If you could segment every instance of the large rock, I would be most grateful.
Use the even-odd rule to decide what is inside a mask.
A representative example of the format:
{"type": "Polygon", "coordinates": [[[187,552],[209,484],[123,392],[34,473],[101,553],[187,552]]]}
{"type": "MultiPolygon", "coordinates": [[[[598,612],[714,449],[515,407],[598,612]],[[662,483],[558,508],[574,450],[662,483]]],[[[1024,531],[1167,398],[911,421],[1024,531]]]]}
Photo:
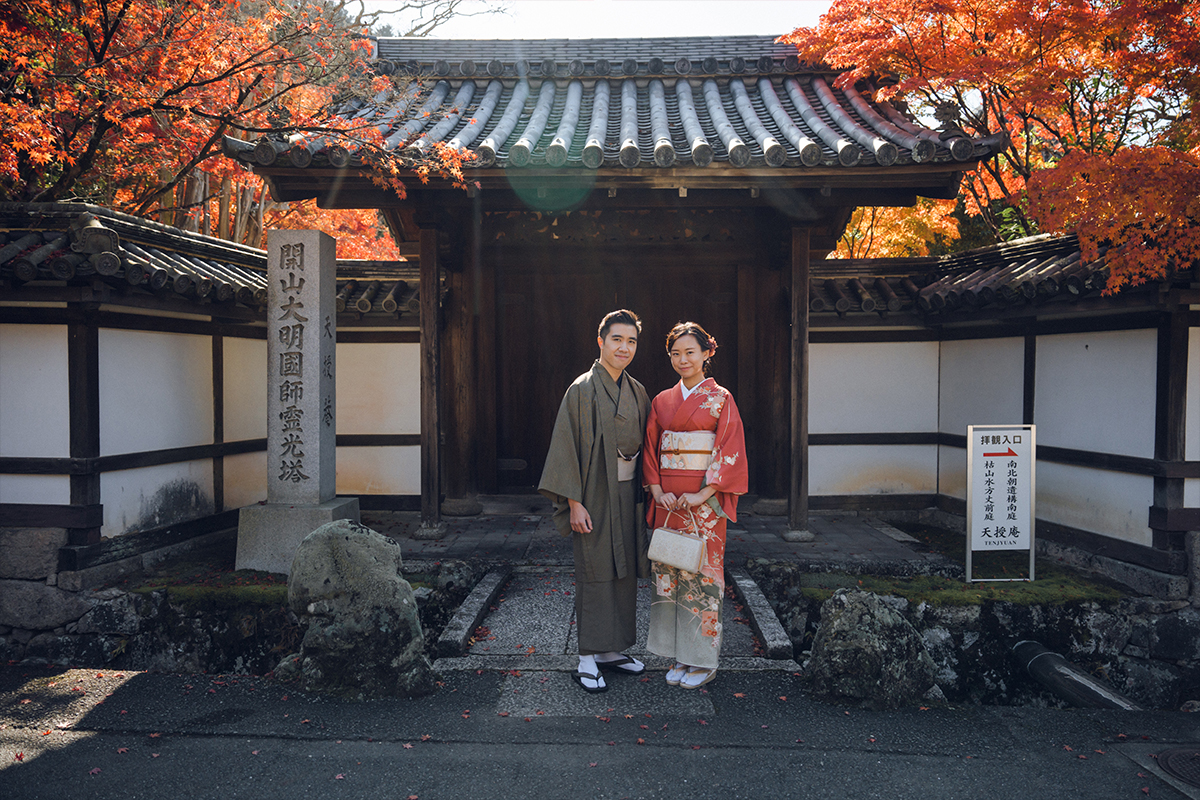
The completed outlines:
{"type": "Polygon", "coordinates": [[[919,634],[903,615],[883,602],[878,595],[854,590],[840,589],[821,607],[821,621],[813,646],[808,673],[811,693],[820,698],[841,702],[854,702],[873,709],[891,709],[917,703],[935,685],[935,667],[919,634]]]}
{"type": "Polygon", "coordinates": [[[291,566],[288,585],[290,607],[308,625],[299,653],[286,657],[276,670],[277,679],[298,681],[302,688],[357,699],[379,696],[412,696],[430,693],[437,687],[431,664],[423,652],[424,638],[411,586],[400,576],[401,552],[398,543],[352,521],[338,520],[321,526],[302,540],[291,566]]]}
{"type": "Polygon", "coordinates": [[[31,630],[51,630],[77,620],[90,609],[91,605],[72,593],[38,582],[15,580],[0,580],[0,625],[31,630]]]}

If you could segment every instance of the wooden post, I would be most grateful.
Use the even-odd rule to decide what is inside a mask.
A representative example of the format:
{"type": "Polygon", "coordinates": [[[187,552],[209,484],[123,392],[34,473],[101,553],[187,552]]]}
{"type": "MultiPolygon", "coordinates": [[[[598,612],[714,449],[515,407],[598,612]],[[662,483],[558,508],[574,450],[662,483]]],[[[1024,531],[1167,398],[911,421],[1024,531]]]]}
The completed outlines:
{"type": "MultiPolygon", "coordinates": [[[[1181,462],[1185,460],[1186,446],[1185,431],[1189,338],[1188,306],[1175,305],[1159,324],[1157,346],[1158,360],[1156,395],[1155,459],[1161,462],[1181,462]]],[[[1153,506],[1149,509],[1153,548],[1161,550],[1183,550],[1186,539],[1183,525],[1171,518],[1184,506],[1184,478],[1155,476],[1153,480],[1153,506]]],[[[1192,593],[1195,600],[1197,590],[1193,584],[1192,593]]]]}
{"type": "MultiPolygon", "coordinates": [[[[218,330],[213,333],[211,342],[213,406],[213,444],[218,446],[224,444],[224,335],[218,330]]],[[[214,514],[224,512],[224,460],[218,449],[212,460],[214,514]]]]}
{"type": "Polygon", "coordinates": [[[436,529],[440,524],[440,498],[441,492],[439,450],[440,429],[439,414],[439,290],[438,233],[436,229],[422,228],[419,233],[420,255],[421,435],[421,511],[422,527],[436,529]]]}
{"type": "Polygon", "coordinates": [[[473,202],[470,243],[469,269],[475,277],[479,318],[476,327],[476,379],[479,390],[476,418],[479,490],[483,492],[494,492],[498,490],[497,449],[497,417],[496,276],[496,266],[494,258],[485,261],[483,250],[483,224],[481,199],[477,195],[473,202]]]}
{"type": "Polygon", "coordinates": [[[808,228],[793,228],[791,240],[791,381],[789,519],[789,541],[810,540],[813,535],[807,531],[809,506],[808,487],[808,391],[809,307],[809,254],[810,236],[808,228]]]}
{"type": "MultiPolygon", "coordinates": [[[[760,419],[757,401],[757,349],[755,345],[755,335],[757,296],[754,264],[742,262],[737,265],[738,294],[737,363],[737,388],[736,397],[744,419],[749,419],[756,429],[760,419]]],[[[758,472],[756,459],[748,454],[749,484],[753,493],[758,494],[757,480],[758,472]]],[[[758,429],[747,437],[750,442],[758,443],[758,429]]]]}
{"type": "MultiPolygon", "coordinates": [[[[80,462],[90,462],[100,455],[99,330],[93,310],[85,309],[81,319],[68,323],[69,450],[71,458],[80,462]]],[[[70,475],[70,502],[72,506],[101,507],[100,472],[90,470],[83,473],[70,475]]],[[[68,528],[68,545],[87,545],[100,543],[102,529],[96,527],[68,528]]]]}

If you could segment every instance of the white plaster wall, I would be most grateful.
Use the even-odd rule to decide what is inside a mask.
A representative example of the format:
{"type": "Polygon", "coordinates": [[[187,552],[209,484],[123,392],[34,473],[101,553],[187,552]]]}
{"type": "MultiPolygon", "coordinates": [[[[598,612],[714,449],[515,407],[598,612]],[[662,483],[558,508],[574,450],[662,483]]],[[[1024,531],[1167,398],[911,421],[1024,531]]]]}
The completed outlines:
{"type": "MultiPolygon", "coordinates": [[[[70,505],[70,481],[69,476],[0,474],[0,503],[70,505]]],[[[0,526],[4,521],[0,520],[0,526]]]]}
{"type": "Polygon", "coordinates": [[[1157,334],[1155,329],[1039,336],[1037,340],[1035,412],[1038,444],[1153,458],[1154,444],[1157,334]]]}
{"type": "Polygon", "coordinates": [[[337,447],[337,475],[336,490],[339,495],[384,494],[420,495],[421,491],[420,480],[420,446],[402,447],[337,447]]]}
{"type": "Polygon", "coordinates": [[[199,335],[101,329],[99,333],[100,369],[101,455],[147,451],[213,443],[212,348],[210,337],[199,335]]]}
{"type": "Polygon", "coordinates": [[[226,509],[233,509],[266,501],[267,493],[266,464],[266,451],[261,451],[224,457],[223,463],[224,475],[224,504],[226,509]]]}
{"type": "MultiPolygon", "coordinates": [[[[1200,460],[1200,328],[1189,329],[1187,384],[1185,407],[1185,460],[1200,460]]],[[[1195,502],[1187,505],[1200,505],[1195,502]]]]}
{"type": "Polygon", "coordinates": [[[1101,534],[1132,543],[1152,546],[1152,533],[1147,524],[1149,507],[1153,501],[1153,478],[1052,463],[1038,460],[1036,477],[1036,515],[1040,519],[1101,534]]]}
{"type": "Polygon", "coordinates": [[[937,447],[933,445],[889,445],[881,446],[839,445],[835,446],[811,446],[809,453],[809,491],[811,495],[933,493],[937,491],[937,447]]]}
{"type": "Polygon", "coordinates": [[[1021,424],[1023,411],[1024,339],[1016,337],[1009,338],[950,341],[941,343],[941,376],[939,390],[939,431],[965,436],[967,426],[975,424],[1021,424]]]}
{"type": "Polygon", "coordinates": [[[938,342],[892,342],[888,343],[817,343],[810,345],[809,388],[809,433],[888,432],[932,432],[938,429],[938,342]]]}
{"type": "Polygon", "coordinates": [[[213,514],[212,462],[208,459],[105,473],[101,477],[101,492],[104,508],[101,534],[106,537],[156,528],[213,514]]]}
{"type": "Polygon", "coordinates": [[[267,344],[265,340],[224,337],[223,345],[224,412],[223,416],[224,438],[226,442],[267,437],[267,344]]]}
{"type": "Polygon", "coordinates": [[[396,434],[420,432],[420,345],[408,343],[339,343],[337,347],[337,432],[345,434],[396,434]]]}
{"type": "Polygon", "coordinates": [[[943,495],[960,499],[966,501],[966,450],[962,448],[943,446],[938,447],[938,492],[943,495]]]}
{"type": "MultiPolygon", "coordinates": [[[[69,391],[67,348],[67,327],[59,325],[22,325],[0,324],[0,455],[18,457],[69,457],[69,391]]],[[[8,500],[5,502],[36,502],[29,500],[8,500]]]]}
{"type": "Polygon", "coordinates": [[[1184,484],[1184,491],[1183,506],[1190,508],[1200,508],[1200,479],[1185,479],[1184,484]]]}

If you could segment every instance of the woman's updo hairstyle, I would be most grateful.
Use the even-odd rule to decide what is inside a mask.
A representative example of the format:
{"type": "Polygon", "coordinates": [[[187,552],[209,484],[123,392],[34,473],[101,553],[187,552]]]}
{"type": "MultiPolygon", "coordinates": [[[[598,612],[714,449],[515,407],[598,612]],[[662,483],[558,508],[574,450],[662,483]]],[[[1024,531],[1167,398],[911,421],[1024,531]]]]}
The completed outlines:
{"type": "MultiPolygon", "coordinates": [[[[667,335],[666,346],[668,354],[677,340],[685,336],[693,336],[702,350],[711,352],[714,356],[718,346],[715,339],[697,323],[690,321],[677,323],[667,335]]],[[[713,355],[704,360],[703,369],[705,377],[710,375],[710,369],[713,355]]]]}

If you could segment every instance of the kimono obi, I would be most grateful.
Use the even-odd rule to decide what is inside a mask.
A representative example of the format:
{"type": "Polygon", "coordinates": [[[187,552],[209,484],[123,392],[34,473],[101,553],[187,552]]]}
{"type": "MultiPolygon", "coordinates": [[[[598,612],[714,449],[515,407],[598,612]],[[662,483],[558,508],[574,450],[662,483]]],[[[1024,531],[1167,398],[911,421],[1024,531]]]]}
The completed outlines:
{"type": "Polygon", "coordinates": [[[662,433],[660,448],[660,468],[673,470],[706,471],[712,462],[712,455],[716,440],[716,433],[712,431],[694,431],[680,432],[667,430],[662,433]]]}

